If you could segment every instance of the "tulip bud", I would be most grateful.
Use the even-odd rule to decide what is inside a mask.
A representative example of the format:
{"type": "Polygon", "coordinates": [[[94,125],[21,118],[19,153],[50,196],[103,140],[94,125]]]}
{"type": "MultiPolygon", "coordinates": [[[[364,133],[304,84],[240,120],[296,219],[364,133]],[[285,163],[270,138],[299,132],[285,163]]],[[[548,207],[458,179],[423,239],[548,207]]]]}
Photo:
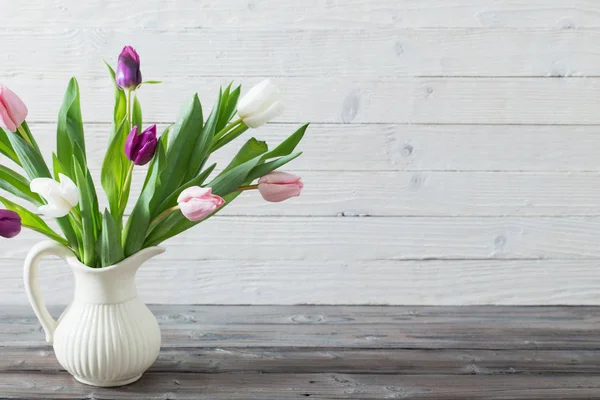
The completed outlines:
{"type": "Polygon", "coordinates": [[[45,215],[54,218],[60,218],[69,214],[72,208],[78,205],[79,201],[79,190],[73,181],[65,175],[59,174],[60,183],[50,178],[37,178],[32,180],[30,184],[30,190],[41,195],[46,200],[47,204],[39,207],[39,211],[45,215]]]}
{"type": "Polygon", "coordinates": [[[18,127],[20,127],[27,117],[28,111],[27,107],[19,97],[9,89],[1,84],[0,86],[0,127],[11,132],[16,132],[18,127]]]}
{"type": "Polygon", "coordinates": [[[279,89],[272,83],[270,79],[265,79],[250,90],[244,97],[239,100],[237,108],[239,116],[248,127],[253,128],[257,128],[280,115],[284,109],[283,103],[279,102],[280,94],[279,89]]]}
{"type": "Polygon", "coordinates": [[[136,165],[145,165],[152,159],[156,151],[157,145],[158,143],[156,133],[157,135],[157,129],[155,124],[145,129],[142,133],[138,135],[138,125],[134,126],[126,140],[125,147],[125,155],[136,165]]]}
{"type": "Polygon", "coordinates": [[[258,189],[264,199],[270,202],[280,202],[290,198],[299,196],[304,185],[300,177],[284,172],[273,172],[260,178],[258,182],[258,189]]]}
{"type": "Polygon", "coordinates": [[[182,191],[178,198],[179,207],[183,215],[190,221],[201,221],[213,213],[225,204],[225,200],[222,198],[212,194],[212,189],[195,186],[186,189],[182,191]]]}
{"type": "Polygon", "coordinates": [[[19,214],[13,211],[7,210],[0,210],[0,236],[6,238],[12,238],[16,236],[20,233],[22,227],[21,218],[19,214]]]}
{"type": "Polygon", "coordinates": [[[142,82],[142,77],[140,69],[140,60],[139,56],[133,47],[129,46],[125,46],[119,56],[116,73],[116,84],[122,89],[135,90],[142,82]]]}

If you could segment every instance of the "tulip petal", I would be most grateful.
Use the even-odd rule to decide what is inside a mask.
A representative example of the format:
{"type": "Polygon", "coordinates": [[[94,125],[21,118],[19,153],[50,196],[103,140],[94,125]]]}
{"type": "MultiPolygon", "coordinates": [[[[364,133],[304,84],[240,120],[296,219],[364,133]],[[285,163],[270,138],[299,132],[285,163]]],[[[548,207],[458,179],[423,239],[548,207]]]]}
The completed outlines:
{"type": "Polygon", "coordinates": [[[0,236],[9,239],[14,237],[18,235],[21,231],[22,227],[22,223],[21,218],[19,214],[13,211],[9,210],[0,210],[0,236]]]}
{"type": "Polygon", "coordinates": [[[30,186],[31,191],[39,194],[45,199],[48,204],[41,207],[39,211],[50,217],[59,218],[68,214],[72,208],[79,203],[79,192],[77,186],[67,175],[59,174],[60,183],[50,178],[37,178],[31,181],[30,186]]]}
{"type": "Polygon", "coordinates": [[[194,186],[186,189],[182,191],[177,200],[178,203],[186,202],[194,198],[201,198],[212,195],[212,188],[203,188],[198,186],[194,186]]]}
{"type": "Polygon", "coordinates": [[[65,216],[69,214],[70,210],[70,208],[62,207],[60,207],[55,204],[47,204],[49,205],[40,206],[39,209],[40,212],[45,215],[52,218],[60,218],[65,216]]]}
{"type": "Polygon", "coordinates": [[[67,176],[59,173],[60,185],[61,192],[62,196],[67,203],[71,205],[71,208],[77,206],[79,203],[79,191],[77,187],[73,181],[67,176]]]}
{"type": "Polygon", "coordinates": [[[274,85],[270,79],[265,79],[252,88],[251,87],[250,91],[239,100],[237,108],[239,116],[243,118],[249,117],[252,114],[263,111],[273,102],[279,100],[279,89],[274,85]]]}
{"type": "Polygon", "coordinates": [[[10,117],[7,110],[3,104],[1,100],[0,103],[0,127],[11,132],[16,132],[17,128],[14,122],[13,121],[10,117]]]}
{"type": "Polygon", "coordinates": [[[251,116],[244,119],[244,123],[251,128],[257,128],[263,125],[273,119],[279,116],[284,110],[284,104],[278,101],[273,104],[265,111],[251,116]]]}
{"type": "Polygon", "coordinates": [[[46,197],[52,193],[53,187],[57,185],[57,182],[52,179],[48,178],[34,178],[30,183],[30,189],[31,191],[40,195],[43,197],[46,197]]]}
{"type": "Polygon", "coordinates": [[[274,171],[260,178],[258,182],[259,184],[264,183],[284,184],[288,184],[299,183],[302,178],[293,174],[281,171],[274,171]]]}
{"type": "Polygon", "coordinates": [[[140,60],[139,56],[133,47],[129,46],[125,46],[119,56],[117,65],[116,76],[116,82],[119,87],[123,89],[135,89],[142,81],[142,75],[140,69],[140,60]]]}
{"type": "Polygon", "coordinates": [[[17,127],[21,125],[26,118],[28,113],[28,109],[22,100],[13,92],[5,86],[0,86],[0,99],[6,108],[13,121],[17,127]]]}
{"type": "Polygon", "coordinates": [[[134,125],[129,134],[126,140],[124,150],[127,158],[133,161],[137,152],[139,145],[140,139],[138,133],[137,135],[138,130],[138,126],[134,125]]]}
{"type": "Polygon", "coordinates": [[[0,84],[0,126],[12,132],[16,132],[17,128],[23,123],[28,113],[27,107],[23,102],[16,94],[6,87],[0,84]]]}
{"type": "Polygon", "coordinates": [[[292,197],[296,197],[300,195],[303,185],[300,181],[299,184],[265,184],[267,183],[259,184],[258,187],[259,191],[265,200],[271,202],[281,202],[288,199],[292,197]]]}

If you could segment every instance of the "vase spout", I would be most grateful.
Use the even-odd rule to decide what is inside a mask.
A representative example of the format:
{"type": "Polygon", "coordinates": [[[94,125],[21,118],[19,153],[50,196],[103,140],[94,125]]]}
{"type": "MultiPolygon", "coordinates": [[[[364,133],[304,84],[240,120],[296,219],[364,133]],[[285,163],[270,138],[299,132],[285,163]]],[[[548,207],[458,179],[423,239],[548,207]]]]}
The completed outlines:
{"type": "Polygon", "coordinates": [[[155,246],[153,247],[145,248],[127,258],[117,265],[127,262],[130,267],[137,269],[146,262],[155,257],[164,253],[165,249],[161,247],[155,246]]]}
{"type": "Polygon", "coordinates": [[[94,304],[101,304],[120,303],[133,299],[137,297],[137,292],[135,284],[135,275],[139,268],[146,262],[152,258],[163,253],[165,250],[160,247],[153,247],[144,249],[115,265],[103,268],[90,268],[80,263],[77,259],[73,258],[67,260],[72,269],[75,276],[75,290],[74,301],[83,303],[94,304]]]}

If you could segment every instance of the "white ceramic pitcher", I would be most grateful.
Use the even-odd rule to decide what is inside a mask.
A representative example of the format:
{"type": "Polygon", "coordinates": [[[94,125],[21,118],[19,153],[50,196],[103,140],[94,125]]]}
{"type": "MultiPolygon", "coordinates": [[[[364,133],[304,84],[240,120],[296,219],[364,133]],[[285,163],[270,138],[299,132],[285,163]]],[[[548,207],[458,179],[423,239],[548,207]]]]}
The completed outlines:
{"type": "Polygon", "coordinates": [[[161,336],[157,320],[148,308],[138,299],[135,283],[135,275],[138,269],[145,261],[164,252],[164,248],[156,247],[144,249],[116,265],[110,267],[94,269],[80,263],[72,251],[63,245],[50,241],[45,241],[33,247],[26,258],[24,269],[24,280],[29,300],[46,334],[46,340],[53,345],[58,362],[81,383],[105,387],[125,385],[137,381],[154,362],[160,350],[161,336]],[[74,299],[56,322],[48,312],[38,282],[38,263],[46,256],[59,256],[70,266],[75,276],[74,299]]]}

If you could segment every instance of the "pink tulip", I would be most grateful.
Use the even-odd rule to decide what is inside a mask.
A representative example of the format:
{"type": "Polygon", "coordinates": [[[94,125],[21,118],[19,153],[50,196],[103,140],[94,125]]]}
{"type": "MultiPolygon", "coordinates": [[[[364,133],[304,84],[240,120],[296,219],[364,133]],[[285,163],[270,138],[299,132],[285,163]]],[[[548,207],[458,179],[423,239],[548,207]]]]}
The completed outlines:
{"type": "Polygon", "coordinates": [[[273,172],[260,178],[258,182],[258,189],[265,200],[271,202],[280,202],[290,198],[299,196],[304,185],[300,177],[284,172],[273,172]]]}
{"type": "Polygon", "coordinates": [[[20,127],[27,117],[28,111],[27,107],[23,102],[16,94],[6,87],[0,84],[0,127],[11,132],[16,132],[18,127],[20,127]]]}
{"type": "Polygon", "coordinates": [[[213,213],[225,204],[225,200],[222,198],[212,194],[212,189],[197,186],[188,188],[181,192],[177,200],[182,213],[189,221],[201,221],[213,213]]]}

